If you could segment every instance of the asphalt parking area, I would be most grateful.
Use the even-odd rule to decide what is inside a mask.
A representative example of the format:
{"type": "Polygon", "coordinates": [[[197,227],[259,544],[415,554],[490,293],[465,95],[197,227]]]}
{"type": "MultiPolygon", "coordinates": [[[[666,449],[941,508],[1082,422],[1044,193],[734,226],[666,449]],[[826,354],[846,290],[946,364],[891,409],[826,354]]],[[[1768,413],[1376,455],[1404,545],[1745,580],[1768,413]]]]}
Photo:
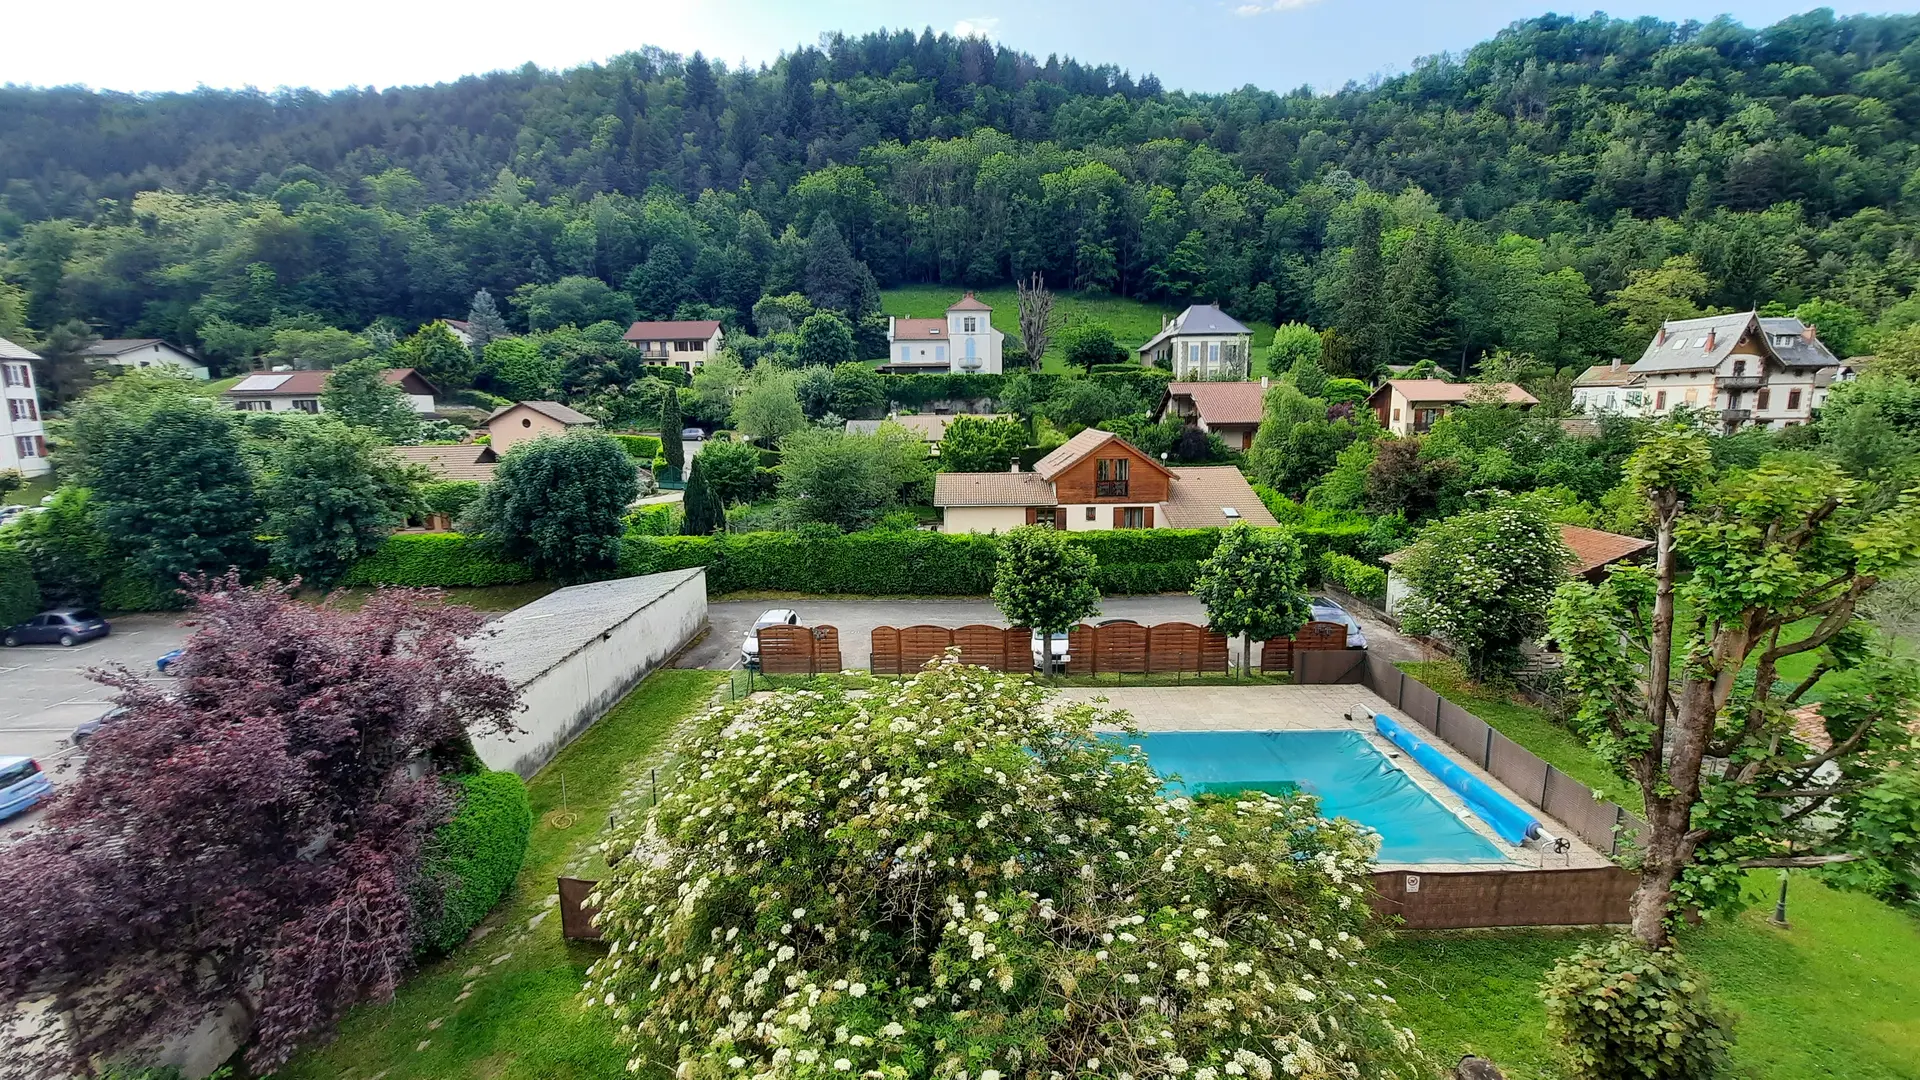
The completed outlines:
{"type": "Polygon", "coordinates": [[[9,649],[0,648],[0,756],[20,755],[43,759],[43,765],[66,747],[65,739],[75,727],[111,709],[110,690],[89,679],[88,670],[122,665],[144,677],[161,678],[153,663],[161,655],[183,644],[190,631],[173,615],[128,615],[111,620],[113,629],[109,636],[68,648],[55,645],[25,645],[9,649]]]}

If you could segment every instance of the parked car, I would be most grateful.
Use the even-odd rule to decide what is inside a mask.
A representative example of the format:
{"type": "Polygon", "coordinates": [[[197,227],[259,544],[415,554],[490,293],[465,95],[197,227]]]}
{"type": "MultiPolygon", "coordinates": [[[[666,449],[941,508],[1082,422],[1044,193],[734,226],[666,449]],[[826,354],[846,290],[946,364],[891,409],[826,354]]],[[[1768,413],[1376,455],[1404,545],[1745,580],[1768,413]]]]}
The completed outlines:
{"type": "Polygon", "coordinates": [[[89,609],[57,609],[41,613],[28,620],[8,628],[0,639],[7,647],[36,643],[46,644],[55,643],[68,647],[87,641],[106,636],[110,633],[110,623],[96,611],[89,609]]]}
{"type": "Polygon", "coordinates": [[[161,674],[178,676],[179,672],[175,665],[185,654],[185,648],[177,648],[160,656],[155,662],[157,671],[161,674]]]}
{"type": "MultiPolygon", "coordinates": [[[[1069,634],[1065,632],[1057,632],[1051,635],[1051,651],[1053,659],[1053,667],[1055,671],[1064,670],[1070,659],[1069,650],[1069,634]]],[[[1041,631],[1036,630],[1031,633],[1030,643],[1033,665],[1036,669],[1044,669],[1046,665],[1046,653],[1043,648],[1041,631]]]]}
{"type": "Polygon", "coordinates": [[[78,726],[69,737],[70,744],[78,748],[95,734],[107,723],[113,720],[126,711],[122,708],[116,707],[97,717],[78,726]]]}
{"type": "Polygon", "coordinates": [[[707,437],[705,431],[698,427],[684,427],[681,432],[681,439],[684,441],[704,441],[707,437]]]}
{"type": "Polygon", "coordinates": [[[1311,596],[1310,601],[1312,621],[1332,622],[1344,624],[1347,628],[1347,648],[1352,649],[1364,649],[1368,647],[1364,631],[1359,622],[1348,612],[1324,596],[1311,596]]]}
{"type": "Polygon", "coordinates": [[[0,821],[30,809],[51,792],[53,785],[35,760],[23,757],[0,757],[0,821]]]}
{"type": "Polygon", "coordinates": [[[759,648],[758,633],[763,628],[779,625],[798,625],[799,621],[796,612],[788,609],[769,609],[761,614],[752,628],[746,634],[742,644],[740,657],[742,666],[751,668],[759,666],[759,648]]]}

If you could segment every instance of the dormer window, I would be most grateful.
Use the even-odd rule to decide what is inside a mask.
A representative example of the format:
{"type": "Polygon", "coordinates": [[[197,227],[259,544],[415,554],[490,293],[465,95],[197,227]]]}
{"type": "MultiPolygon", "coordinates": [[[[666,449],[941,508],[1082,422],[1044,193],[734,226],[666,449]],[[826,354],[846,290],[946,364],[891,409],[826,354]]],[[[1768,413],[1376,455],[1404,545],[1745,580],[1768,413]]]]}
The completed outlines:
{"type": "Polygon", "coordinates": [[[936,336],[940,333],[940,329],[936,327],[934,328],[930,328],[928,332],[930,336],[936,336]]]}

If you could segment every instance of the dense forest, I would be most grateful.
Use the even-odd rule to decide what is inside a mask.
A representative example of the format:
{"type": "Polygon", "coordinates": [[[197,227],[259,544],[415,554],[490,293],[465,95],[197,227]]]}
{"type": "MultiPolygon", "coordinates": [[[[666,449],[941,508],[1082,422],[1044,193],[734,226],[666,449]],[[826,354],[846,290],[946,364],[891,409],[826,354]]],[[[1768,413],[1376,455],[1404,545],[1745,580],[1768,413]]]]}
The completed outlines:
{"type": "MultiPolygon", "coordinates": [[[[484,287],[520,329],[554,311],[723,318],[748,333],[759,298],[808,291],[808,252],[843,244],[877,284],[998,284],[1039,272],[1051,286],[1170,303],[1215,299],[1243,318],[1331,327],[1359,369],[1432,357],[1453,365],[1503,349],[1558,367],[1636,353],[1647,321],[1712,308],[1810,305],[1838,352],[1866,351],[1877,333],[1920,321],[1920,16],[1838,18],[1822,9],[1767,27],[1546,16],[1518,23],[1463,55],[1428,58],[1403,75],[1325,95],[1253,89],[1197,96],[1119,71],[924,31],[835,36],[753,71],[647,49],[562,73],[527,67],[430,87],[372,91],[123,95],[73,89],[0,88],[0,333],[34,337],[77,317],[105,336],[162,335],[229,363],[263,347],[272,326],[394,330],[465,312],[484,287]]],[[[860,316],[872,289],[813,300],[860,316]]]]}

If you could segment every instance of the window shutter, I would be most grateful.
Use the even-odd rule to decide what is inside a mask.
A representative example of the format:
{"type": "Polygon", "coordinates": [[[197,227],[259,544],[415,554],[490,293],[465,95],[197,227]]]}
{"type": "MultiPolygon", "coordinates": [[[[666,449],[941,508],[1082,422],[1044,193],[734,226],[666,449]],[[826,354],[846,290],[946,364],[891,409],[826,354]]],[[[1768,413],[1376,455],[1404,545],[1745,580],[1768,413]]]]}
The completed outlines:
{"type": "Polygon", "coordinates": [[[1124,527],[1124,508],[1120,507],[1115,507],[1113,511],[1113,527],[1117,529],[1124,527]]]}
{"type": "Polygon", "coordinates": [[[1054,515],[1054,526],[1057,530],[1064,531],[1067,529],[1067,512],[1065,508],[1055,508],[1054,515]]]}
{"type": "Polygon", "coordinates": [[[1155,508],[1150,506],[1143,509],[1144,527],[1150,529],[1155,527],[1155,508]]]}
{"type": "Polygon", "coordinates": [[[1026,524],[1032,525],[1037,523],[1037,510],[1033,506],[1026,508],[1026,524]]]}

